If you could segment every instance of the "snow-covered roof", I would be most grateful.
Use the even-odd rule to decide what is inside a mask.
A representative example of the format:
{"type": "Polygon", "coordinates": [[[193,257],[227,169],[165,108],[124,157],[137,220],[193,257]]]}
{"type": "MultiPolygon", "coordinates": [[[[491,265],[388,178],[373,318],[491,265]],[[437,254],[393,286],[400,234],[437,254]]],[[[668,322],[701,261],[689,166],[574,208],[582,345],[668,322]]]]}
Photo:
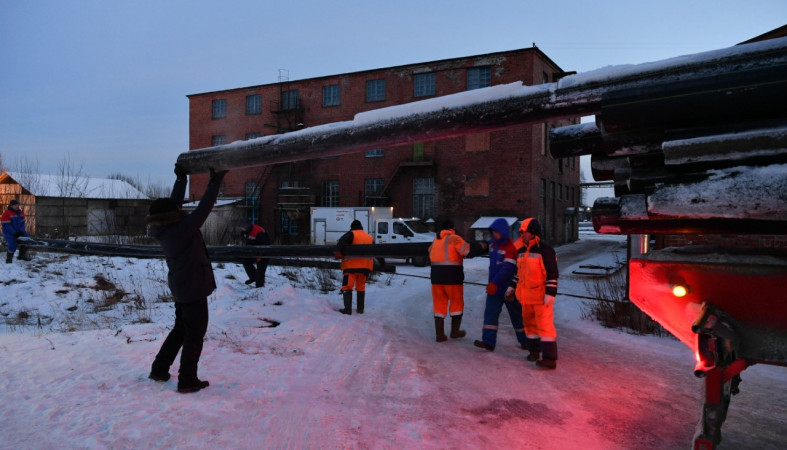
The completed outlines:
{"type": "MultiPolygon", "coordinates": [[[[500,217],[496,216],[482,216],[473,223],[470,227],[472,229],[488,229],[492,223],[500,217]]],[[[514,217],[501,217],[506,220],[509,226],[509,227],[519,220],[518,218],[514,217]]]]}
{"type": "Polygon", "coordinates": [[[149,199],[146,195],[130,184],[122,180],[96,178],[81,176],[69,176],[15,172],[6,172],[5,174],[21,185],[32,194],[37,197],[89,198],[94,199],[149,199]]]}

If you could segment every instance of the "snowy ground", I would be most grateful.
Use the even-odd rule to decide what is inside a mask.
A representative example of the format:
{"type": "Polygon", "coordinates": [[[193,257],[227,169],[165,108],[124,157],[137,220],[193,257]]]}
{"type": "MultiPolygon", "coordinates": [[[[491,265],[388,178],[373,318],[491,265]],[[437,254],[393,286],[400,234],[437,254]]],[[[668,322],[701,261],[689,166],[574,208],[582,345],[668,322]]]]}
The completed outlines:
{"type": "MultiPolygon", "coordinates": [[[[217,265],[218,290],[210,298],[211,316],[199,376],[212,382],[209,388],[194,394],[180,394],[175,391],[177,366],[172,368],[173,380],[162,384],[147,379],[149,366],[172,322],[173,305],[159,300],[168,294],[163,261],[97,257],[75,257],[40,253],[31,261],[4,266],[0,274],[0,311],[6,322],[0,329],[0,449],[101,448],[392,448],[518,448],[549,449],[688,448],[699,416],[701,381],[692,376],[693,358],[686,347],[674,339],[632,335],[581,319],[582,299],[559,294],[556,309],[560,358],[557,371],[538,371],[517,345],[504,310],[497,350],[492,354],[471,345],[481,334],[487,259],[466,260],[466,338],[435,343],[427,268],[398,267],[398,275],[381,274],[368,286],[366,315],[340,315],[339,272],[331,272],[333,291],[320,293],[319,271],[270,267],[265,289],[246,287],[242,267],[233,264],[217,265]],[[116,289],[127,293],[114,303],[116,289]]],[[[784,448],[787,437],[787,369],[771,366],[755,366],[744,371],[740,394],[734,397],[724,429],[722,448],[784,448]]],[[[572,273],[577,267],[610,264],[625,254],[621,238],[583,234],[579,242],[558,247],[561,293],[588,296],[584,283],[589,277],[572,273]]]]}

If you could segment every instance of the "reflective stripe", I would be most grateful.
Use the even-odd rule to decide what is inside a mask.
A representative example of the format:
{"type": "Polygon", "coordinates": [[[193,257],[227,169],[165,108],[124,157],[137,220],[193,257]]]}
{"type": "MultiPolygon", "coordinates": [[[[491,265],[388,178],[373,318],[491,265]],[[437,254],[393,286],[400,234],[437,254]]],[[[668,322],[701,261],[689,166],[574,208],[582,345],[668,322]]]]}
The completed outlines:
{"type": "Polygon", "coordinates": [[[494,325],[486,325],[486,323],[483,327],[483,329],[496,330],[498,330],[498,326],[494,325]]]}

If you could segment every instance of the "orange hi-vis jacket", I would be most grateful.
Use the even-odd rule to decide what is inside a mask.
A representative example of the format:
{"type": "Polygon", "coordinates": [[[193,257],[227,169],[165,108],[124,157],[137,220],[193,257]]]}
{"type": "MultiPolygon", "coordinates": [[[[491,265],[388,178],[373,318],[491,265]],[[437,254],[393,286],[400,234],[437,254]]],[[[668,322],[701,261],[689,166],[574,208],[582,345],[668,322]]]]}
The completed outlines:
{"type": "Polygon", "coordinates": [[[464,279],[463,264],[463,259],[469,255],[471,247],[463,238],[455,234],[454,230],[441,230],[439,237],[434,240],[430,248],[431,272],[431,283],[441,285],[450,285],[463,284],[464,279]]]}
{"type": "Polygon", "coordinates": [[[520,248],[517,257],[517,274],[512,282],[516,284],[516,297],[523,305],[543,305],[545,295],[555,296],[557,292],[557,283],[558,275],[557,262],[554,249],[536,239],[520,248]]]}
{"type": "MultiPolygon", "coordinates": [[[[343,257],[341,264],[341,269],[346,272],[363,272],[367,273],[373,270],[373,259],[366,257],[343,257]]],[[[341,249],[346,245],[372,244],[373,240],[372,236],[362,230],[351,230],[339,239],[344,245],[339,244],[341,249]]]]}

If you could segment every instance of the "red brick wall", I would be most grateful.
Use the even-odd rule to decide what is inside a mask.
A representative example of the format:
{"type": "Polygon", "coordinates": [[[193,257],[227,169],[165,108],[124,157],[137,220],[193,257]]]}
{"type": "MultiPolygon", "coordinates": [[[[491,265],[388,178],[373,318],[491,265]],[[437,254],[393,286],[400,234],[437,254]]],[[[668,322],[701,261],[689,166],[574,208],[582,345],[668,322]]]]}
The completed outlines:
{"type": "MultiPolygon", "coordinates": [[[[396,215],[413,216],[413,177],[435,177],[438,217],[452,217],[460,233],[469,237],[469,225],[481,215],[513,215],[521,218],[536,217],[544,221],[545,237],[553,243],[563,242],[565,234],[563,226],[565,208],[577,205],[579,200],[579,161],[564,161],[562,174],[558,170],[561,163],[542,153],[545,132],[542,125],[515,127],[481,136],[469,136],[424,143],[424,160],[434,162],[431,167],[410,167],[399,172],[387,193],[396,215]],[[553,183],[575,189],[573,199],[547,193],[546,211],[540,193],[541,178],[553,183]]],[[[227,143],[244,139],[247,133],[275,134],[277,121],[270,104],[279,100],[281,90],[297,89],[303,109],[303,124],[307,127],[333,122],[351,120],[359,112],[430,98],[413,96],[413,74],[423,72],[435,72],[436,96],[466,91],[466,68],[490,64],[492,86],[520,81],[527,85],[541,84],[544,72],[551,83],[559,69],[539,49],[529,48],[520,50],[380,69],[191,95],[190,99],[190,149],[210,148],[213,135],[225,135],[227,143]],[[386,78],[386,101],[366,103],[366,80],[386,78]],[[341,106],[322,107],[322,87],[340,84],[341,106]],[[262,95],[262,114],[245,115],[245,97],[253,94],[262,95]],[[211,119],[213,99],[227,99],[227,117],[220,119],[211,119]]],[[[323,180],[339,180],[340,206],[362,205],[365,178],[382,178],[388,183],[401,163],[413,160],[412,145],[385,149],[384,157],[368,158],[362,153],[275,166],[263,187],[261,225],[276,233],[278,229],[277,188],[283,180],[297,180],[301,186],[309,187],[318,206],[323,180]]],[[[261,168],[232,170],[225,179],[225,196],[243,197],[246,182],[257,179],[261,168]]],[[[191,178],[190,191],[192,199],[198,199],[204,189],[206,176],[195,176],[191,178]]]]}

